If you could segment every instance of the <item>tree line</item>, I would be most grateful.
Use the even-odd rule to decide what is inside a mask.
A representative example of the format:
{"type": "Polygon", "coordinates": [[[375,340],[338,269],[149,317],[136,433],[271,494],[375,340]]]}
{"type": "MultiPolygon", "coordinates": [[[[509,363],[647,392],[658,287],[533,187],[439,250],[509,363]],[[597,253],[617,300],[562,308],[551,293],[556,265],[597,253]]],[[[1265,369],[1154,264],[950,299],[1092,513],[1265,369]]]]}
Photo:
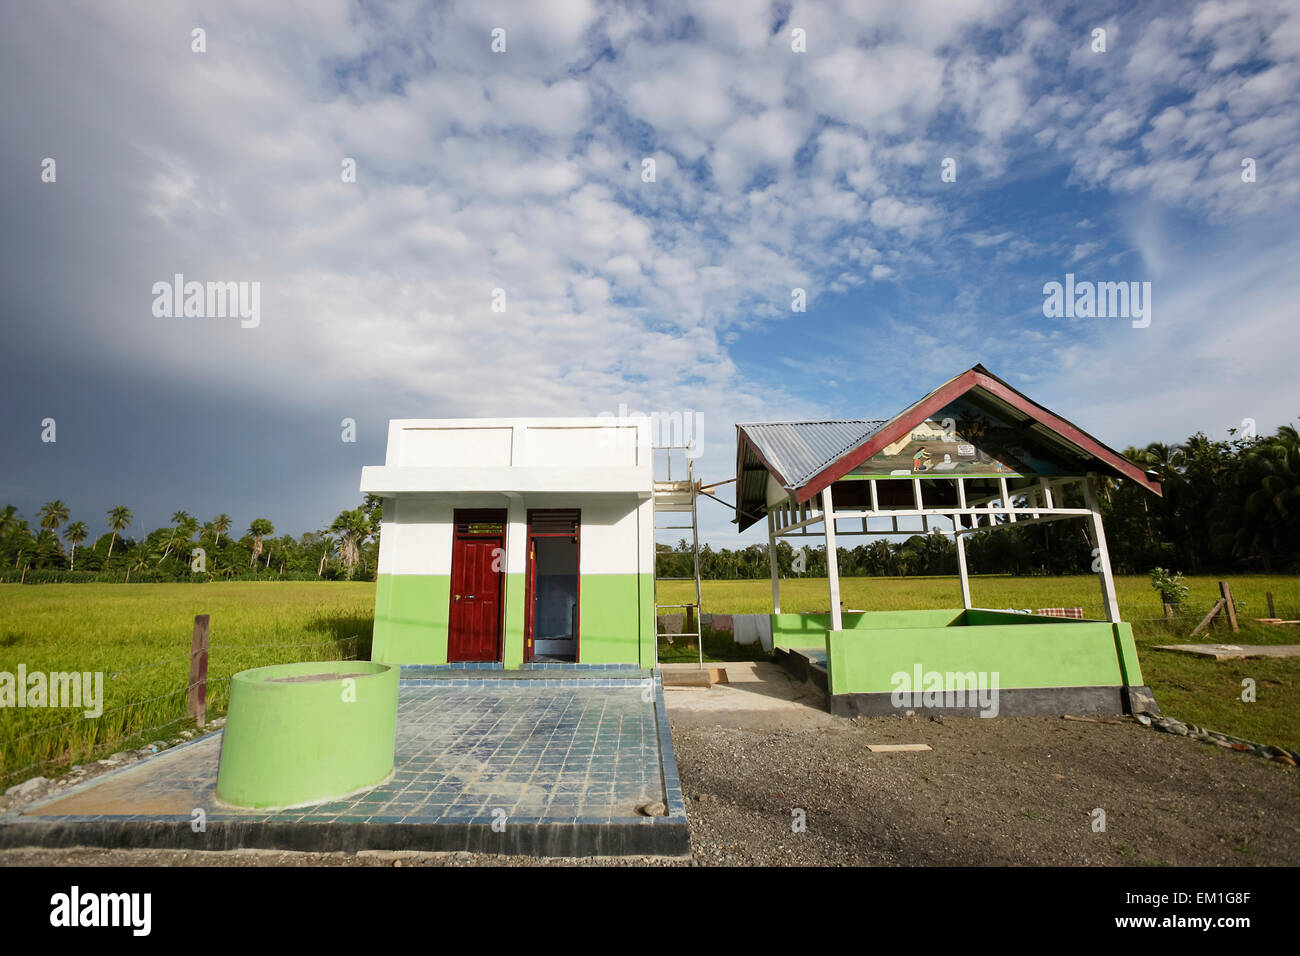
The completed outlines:
{"type": "Polygon", "coordinates": [[[383,511],[379,497],[368,494],[360,508],[342,511],[328,528],[293,536],[286,534],[276,537],[272,520],[261,517],[253,519],[244,532],[232,534],[233,519],[224,512],[203,523],[182,509],[173,513],[170,524],[136,536],[127,534],[136,520],[125,504],[108,509],[97,537],[84,520],[72,521],[70,507],[59,498],[42,504],[33,527],[11,504],[0,511],[0,582],[160,582],[230,580],[347,580],[372,578],[377,568],[378,534],[383,511]]]}
{"type": "MultiPolygon", "coordinates": [[[[1157,497],[1129,482],[1103,478],[1098,492],[1112,564],[1117,573],[1144,573],[1157,566],[1194,574],[1233,571],[1300,572],[1300,433],[1289,424],[1269,436],[1231,435],[1220,442],[1198,432],[1182,443],[1127,448],[1125,457],[1160,480],[1164,497],[1157,497]]],[[[382,507],[380,498],[368,494],[360,508],[342,511],[327,529],[276,538],[272,521],[257,517],[235,538],[232,519],[223,512],[205,523],[180,510],[172,515],[171,524],[137,536],[126,535],[135,520],[126,505],[109,508],[95,538],[84,520],[70,521],[70,508],[59,499],[42,504],[33,527],[10,505],[0,511],[0,581],[179,581],[232,579],[345,580],[373,578],[376,570],[382,507]]],[[[971,573],[1074,574],[1090,572],[1094,547],[1085,521],[1073,520],[979,532],[967,537],[967,561],[971,573]]],[[[856,546],[837,548],[840,573],[846,576],[948,575],[956,573],[956,549],[949,535],[917,533],[899,542],[878,538],[856,546]]],[[[766,541],[737,550],[701,547],[701,576],[707,579],[753,579],[769,577],[766,541]]],[[[779,574],[826,575],[825,550],[817,544],[799,548],[797,538],[777,542],[779,574]]],[[[667,577],[692,575],[690,549],[683,540],[677,546],[657,545],[657,574],[667,577]]],[[[1084,506],[1072,488],[1063,503],[1068,507],[1084,506]]]]}

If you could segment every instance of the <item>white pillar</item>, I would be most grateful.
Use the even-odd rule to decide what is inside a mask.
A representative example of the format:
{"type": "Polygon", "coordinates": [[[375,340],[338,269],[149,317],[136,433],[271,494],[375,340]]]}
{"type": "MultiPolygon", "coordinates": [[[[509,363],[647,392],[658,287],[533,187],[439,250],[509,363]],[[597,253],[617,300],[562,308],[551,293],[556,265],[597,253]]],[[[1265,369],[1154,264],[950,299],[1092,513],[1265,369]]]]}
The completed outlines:
{"type": "Polygon", "coordinates": [[[1089,473],[1083,481],[1083,487],[1086,505],[1091,512],[1094,542],[1096,547],[1095,563],[1099,566],[1099,575],[1103,600],[1106,611],[1106,620],[1113,623],[1121,621],[1112,570],[1097,498],[1093,484],[1096,475],[1089,473]]]}
{"type": "Polygon", "coordinates": [[[955,543],[957,554],[961,592],[964,609],[970,609],[972,605],[966,556],[964,543],[965,537],[959,530],[956,516],[954,516],[955,543]]]}
{"type": "Polygon", "coordinates": [[[831,489],[829,484],[821,493],[822,498],[824,534],[830,598],[830,606],[831,628],[838,631],[842,629],[842,617],[840,605],[840,594],[833,505],[831,489]]]}
{"type": "Polygon", "coordinates": [[[773,513],[769,510],[767,517],[769,544],[769,560],[772,594],[773,614],[781,614],[780,598],[779,565],[777,550],[777,541],[775,519],[773,513]]]}

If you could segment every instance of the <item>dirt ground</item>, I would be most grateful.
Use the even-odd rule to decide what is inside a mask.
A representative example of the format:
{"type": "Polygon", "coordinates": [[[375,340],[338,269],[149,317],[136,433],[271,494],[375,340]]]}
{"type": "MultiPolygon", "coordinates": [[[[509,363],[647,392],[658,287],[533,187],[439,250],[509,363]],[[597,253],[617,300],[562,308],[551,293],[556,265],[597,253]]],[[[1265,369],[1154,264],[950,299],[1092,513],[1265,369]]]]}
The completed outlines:
{"type": "Polygon", "coordinates": [[[666,692],[673,740],[693,835],[690,859],[544,860],[463,854],[110,851],[93,849],[0,851],[0,866],[27,865],[564,865],[577,862],[606,865],[1300,865],[1300,777],[1297,770],[1151,730],[1128,720],[1100,725],[1053,718],[834,718],[811,706],[805,691],[769,664],[730,670],[736,683],[666,692]],[[870,753],[870,743],[926,743],[929,752],[870,753]],[[1094,830],[1097,809],[1104,811],[1105,830],[1094,830]]]}

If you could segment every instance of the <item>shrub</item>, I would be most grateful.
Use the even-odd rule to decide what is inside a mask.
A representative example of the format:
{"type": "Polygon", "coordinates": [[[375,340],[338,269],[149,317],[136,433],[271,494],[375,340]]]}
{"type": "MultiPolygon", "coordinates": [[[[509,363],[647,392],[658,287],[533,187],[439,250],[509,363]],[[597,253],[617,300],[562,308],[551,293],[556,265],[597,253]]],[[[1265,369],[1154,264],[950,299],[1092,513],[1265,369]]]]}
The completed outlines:
{"type": "Polygon", "coordinates": [[[1182,573],[1172,572],[1160,567],[1154,567],[1150,573],[1152,586],[1160,595],[1162,602],[1177,608],[1186,602],[1189,592],[1188,586],[1184,583],[1182,573]]]}

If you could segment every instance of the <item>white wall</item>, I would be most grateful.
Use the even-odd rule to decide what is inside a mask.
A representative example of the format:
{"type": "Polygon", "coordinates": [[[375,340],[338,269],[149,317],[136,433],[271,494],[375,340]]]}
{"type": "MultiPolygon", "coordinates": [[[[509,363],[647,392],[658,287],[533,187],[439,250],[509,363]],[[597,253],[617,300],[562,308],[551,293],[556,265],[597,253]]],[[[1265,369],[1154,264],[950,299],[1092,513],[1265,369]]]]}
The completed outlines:
{"type": "Polygon", "coordinates": [[[607,418],[573,419],[455,420],[391,420],[385,465],[392,467],[479,468],[511,467],[520,468],[631,467],[650,464],[650,420],[646,418],[607,418]]]}
{"type": "Polygon", "coordinates": [[[584,574],[605,574],[650,572],[653,548],[640,525],[652,519],[652,503],[634,495],[521,495],[511,498],[504,495],[407,495],[385,500],[380,555],[380,574],[449,574],[453,533],[453,513],[456,508],[492,508],[508,510],[506,571],[521,574],[525,569],[526,514],[529,509],[576,508],[581,510],[580,572],[584,574]]]}

